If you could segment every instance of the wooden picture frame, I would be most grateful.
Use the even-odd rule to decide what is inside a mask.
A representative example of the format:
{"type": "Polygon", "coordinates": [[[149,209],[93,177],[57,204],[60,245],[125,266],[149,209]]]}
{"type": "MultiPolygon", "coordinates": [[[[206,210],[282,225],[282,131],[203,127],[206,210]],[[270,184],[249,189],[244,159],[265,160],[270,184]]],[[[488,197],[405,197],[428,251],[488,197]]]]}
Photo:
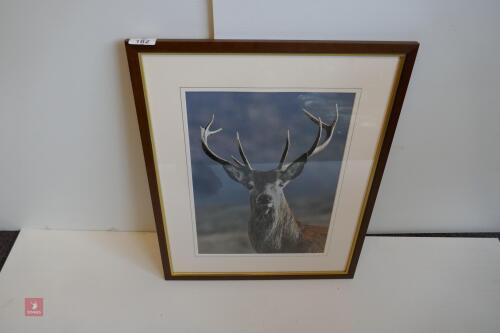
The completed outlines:
{"type": "MultiPolygon", "coordinates": [[[[126,39],[125,44],[164,273],[166,279],[294,279],[317,278],[353,278],[383,173],[419,46],[418,42],[302,41],[203,40],[159,40],[152,46],[130,45],[126,39]],[[220,239],[222,234],[201,234],[197,223],[188,220],[205,217],[200,215],[193,182],[197,181],[190,169],[195,168],[190,156],[207,159],[202,162],[221,177],[224,186],[229,178],[222,179],[224,171],[234,180],[235,176],[226,169],[238,168],[240,177],[237,185],[262,199],[255,183],[261,181],[240,150],[242,161],[234,161],[231,167],[225,159],[214,164],[219,157],[203,144],[219,125],[204,125],[205,133],[191,124],[191,115],[209,120],[207,115],[199,116],[208,108],[216,109],[225,103],[238,103],[237,108],[245,109],[250,97],[273,104],[270,112],[281,112],[279,105],[318,105],[330,109],[332,101],[348,101],[351,95],[352,103],[345,107],[347,116],[339,115],[339,105],[335,104],[337,115],[334,121],[330,120],[334,133],[339,119],[346,119],[343,143],[341,150],[333,197],[334,201],[329,211],[322,251],[311,250],[320,238],[305,225],[297,220],[298,232],[290,236],[283,231],[267,244],[249,231],[250,244],[258,254],[232,252],[220,239]],[[307,245],[295,246],[295,236],[307,245]],[[185,206],[192,209],[184,213],[176,212],[185,206]],[[367,179],[362,185],[357,185],[355,179],[367,179]],[[180,138],[168,145],[166,138],[180,138]],[[182,177],[184,183],[175,183],[182,177]],[[335,209],[338,220],[333,219],[335,209]]],[[[277,170],[280,177],[295,164],[305,169],[312,155],[303,155],[277,170]]],[[[255,214],[274,216],[273,205],[284,205],[277,200],[267,204],[268,209],[249,213],[252,222],[255,214]]],[[[320,140],[314,148],[314,154],[322,140],[336,139],[326,127],[317,126],[320,140]]],[[[244,144],[274,131],[270,126],[242,139],[244,144]]],[[[228,124],[245,124],[232,118],[236,113],[217,113],[216,123],[222,118],[228,124]]],[[[272,122],[266,118],[258,126],[266,126],[272,122]]],[[[258,155],[255,147],[249,159],[258,155]]],[[[284,187],[285,180],[279,179],[277,184],[284,187]]],[[[261,109],[252,112],[267,116],[261,109]]],[[[220,222],[228,214],[219,219],[206,220],[220,222]]],[[[283,133],[284,129],[276,127],[276,132],[283,133]]],[[[251,111],[245,111],[244,116],[252,115],[251,111]]],[[[297,194],[297,202],[304,198],[297,194]]],[[[270,232],[266,225],[263,230],[270,232]]]]}

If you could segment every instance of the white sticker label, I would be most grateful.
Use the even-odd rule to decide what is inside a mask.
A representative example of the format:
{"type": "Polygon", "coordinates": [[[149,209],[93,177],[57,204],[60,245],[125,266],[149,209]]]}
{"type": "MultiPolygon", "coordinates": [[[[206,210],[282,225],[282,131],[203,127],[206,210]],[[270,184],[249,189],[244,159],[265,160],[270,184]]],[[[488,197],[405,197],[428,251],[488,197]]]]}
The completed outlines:
{"type": "Polygon", "coordinates": [[[156,38],[144,38],[140,39],[129,39],[128,44],[133,45],[142,45],[151,46],[156,44],[156,38]]]}

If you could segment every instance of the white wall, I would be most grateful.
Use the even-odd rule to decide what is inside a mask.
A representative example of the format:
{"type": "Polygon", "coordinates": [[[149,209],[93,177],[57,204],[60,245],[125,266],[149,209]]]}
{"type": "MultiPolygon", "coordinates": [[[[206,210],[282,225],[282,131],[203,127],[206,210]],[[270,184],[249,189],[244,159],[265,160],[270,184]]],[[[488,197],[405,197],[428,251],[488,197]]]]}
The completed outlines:
{"type": "Polygon", "coordinates": [[[206,1],[133,0],[77,1],[0,0],[0,229],[12,229],[29,226],[45,228],[148,230],[154,229],[153,218],[123,42],[126,37],[159,36],[167,38],[208,38],[208,14],[206,1]]]}
{"type": "Polygon", "coordinates": [[[432,0],[335,1],[327,0],[302,1],[298,0],[214,0],[215,38],[399,40],[415,40],[421,43],[417,59],[370,226],[370,232],[431,232],[500,231],[500,1],[432,0]]]}
{"type": "MultiPolygon", "coordinates": [[[[72,229],[92,229],[149,230],[154,227],[141,148],[122,39],[132,36],[160,36],[166,38],[207,38],[209,29],[207,1],[146,0],[68,1],[0,0],[0,229],[13,229],[26,226],[72,229]]],[[[220,38],[263,38],[419,40],[421,47],[372,221],[371,231],[500,231],[500,176],[499,132],[500,116],[500,68],[497,62],[499,51],[500,1],[434,1],[388,0],[380,1],[214,0],[216,36],[220,38]]]]}

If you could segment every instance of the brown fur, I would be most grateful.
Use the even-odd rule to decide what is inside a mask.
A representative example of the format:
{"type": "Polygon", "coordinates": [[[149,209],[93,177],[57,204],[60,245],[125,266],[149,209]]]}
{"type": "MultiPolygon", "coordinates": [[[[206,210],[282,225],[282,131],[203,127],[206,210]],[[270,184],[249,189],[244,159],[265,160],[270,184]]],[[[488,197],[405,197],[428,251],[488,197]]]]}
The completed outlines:
{"type": "Polygon", "coordinates": [[[325,245],[328,232],[328,227],[324,226],[312,225],[306,225],[300,224],[301,228],[301,246],[305,252],[309,252],[314,253],[323,252],[325,245]]]}

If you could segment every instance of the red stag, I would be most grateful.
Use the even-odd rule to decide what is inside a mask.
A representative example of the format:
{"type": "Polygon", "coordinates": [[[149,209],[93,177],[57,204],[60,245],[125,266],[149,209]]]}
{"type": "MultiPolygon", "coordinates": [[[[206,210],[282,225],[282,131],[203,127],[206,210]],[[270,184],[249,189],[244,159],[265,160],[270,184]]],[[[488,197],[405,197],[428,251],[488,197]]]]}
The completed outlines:
{"type": "Polygon", "coordinates": [[[316,124],[318,128],[315,140],[310,148],[289,164],[285,163],[290,143],[290,135],[288,130],[286,142],[277,168],[269,171],[262,171],[254,170],[244,152],[238,132],[236,134],[236,139],[242,162],[232,155],[232,162],[217,155],[208,145],[208,137],[221,131],[223,129],[211,130],[211,126],[214,121],[214,115],[206,126],[201,128],[201,139],[202,149],[208,157],[222,166],[230,178],[246,187],[250,194],[250,200],[251,214],[248,226],[248,233],[251,244],[257,253],[316,253],[324,251],[328,228],[327,226],[307,225],[303,224],[296,219],[285,197],[283,189],[291,181],[300,175],[306,163],[311,157],[325,149],[331,140],[339,117],[338,106],[336,106],[336,119],[330,125],[326,124],[319,118],[304,110],[307,117],[316,124]],[[326,137],[320,145],[323,132],[326,132],[326,137]]]}

